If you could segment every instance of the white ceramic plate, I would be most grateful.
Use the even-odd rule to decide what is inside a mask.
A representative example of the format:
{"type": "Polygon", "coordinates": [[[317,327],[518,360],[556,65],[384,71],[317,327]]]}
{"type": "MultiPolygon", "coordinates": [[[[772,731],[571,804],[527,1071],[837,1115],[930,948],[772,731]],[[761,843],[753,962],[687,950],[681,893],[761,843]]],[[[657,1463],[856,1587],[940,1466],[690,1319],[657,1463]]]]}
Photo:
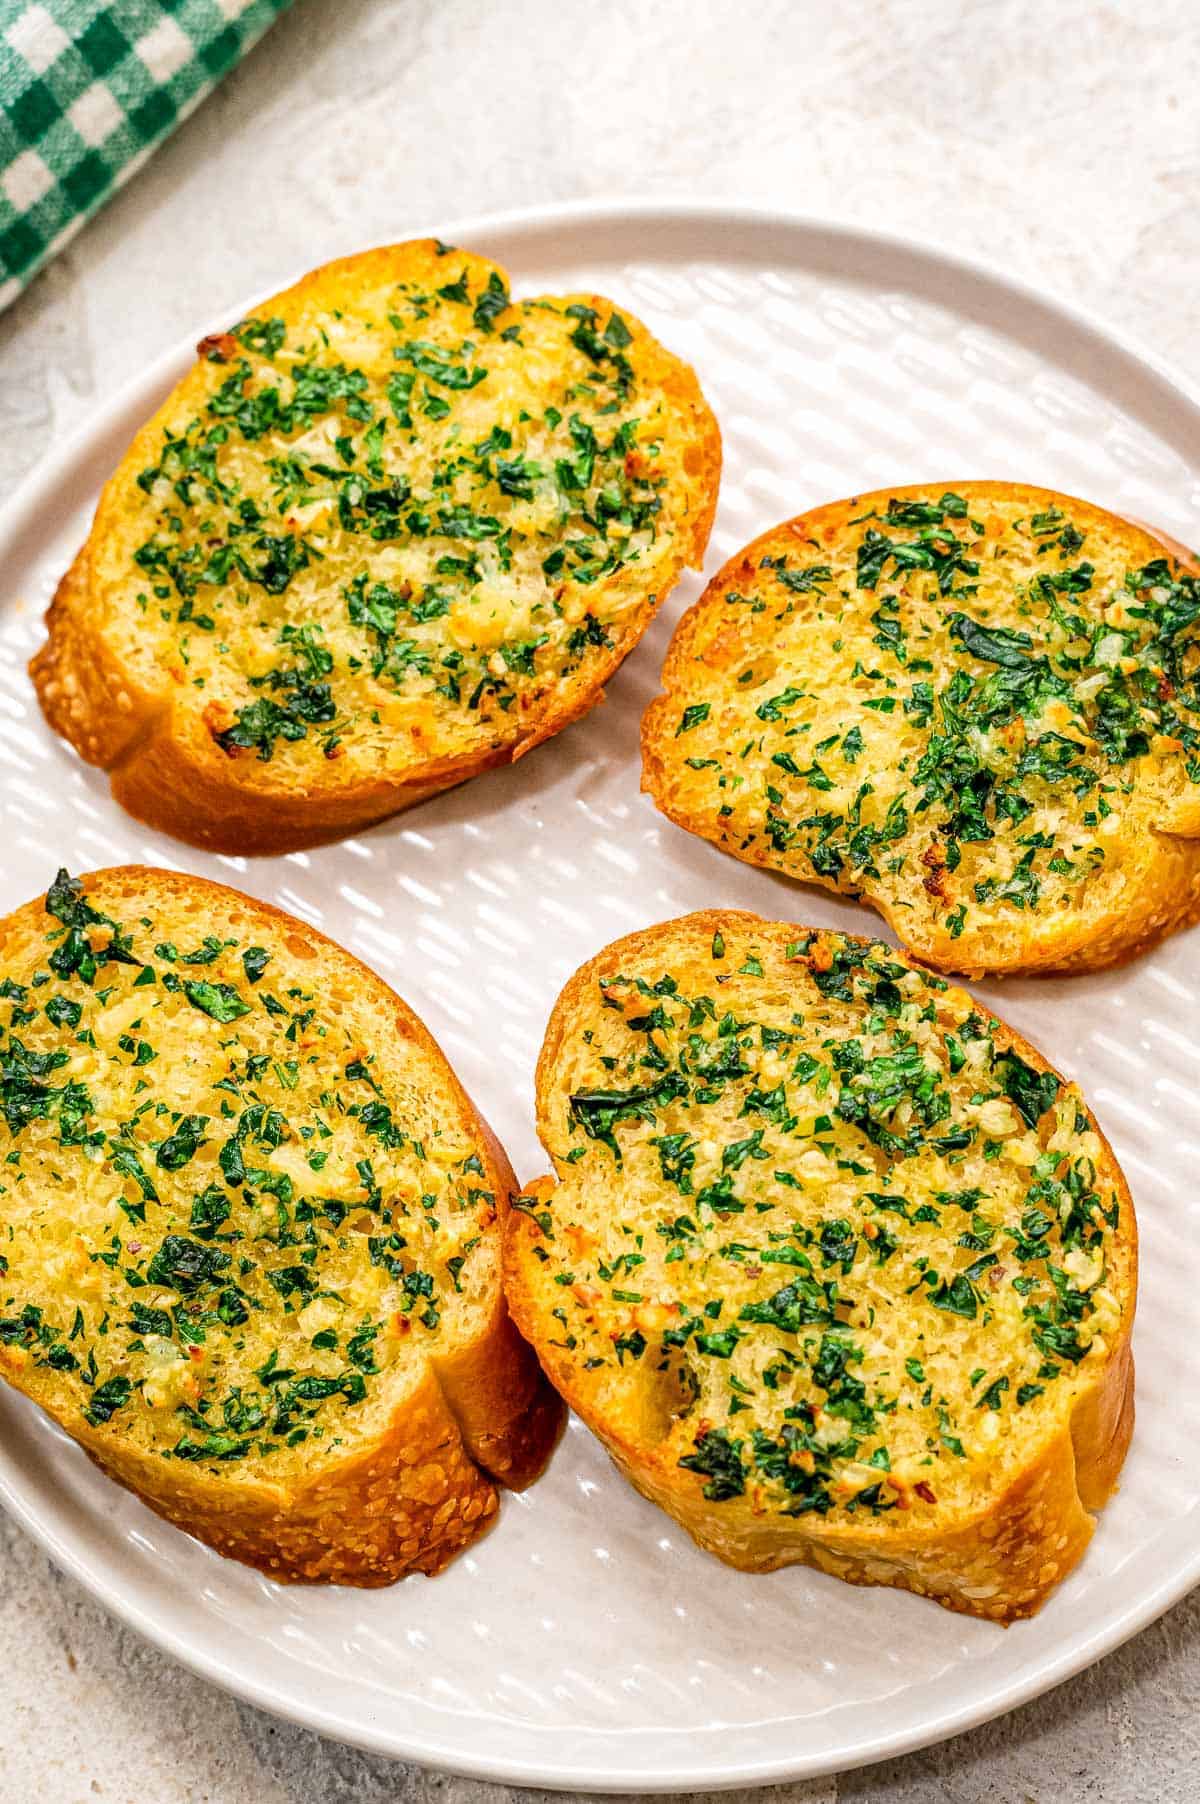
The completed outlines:
{"type": "MultiPolygon", "coordinates": [[[[257,1704],[349,1742],[458,1772],[537,1785],[600,1790],[702,1789],[825,1773],[913,1748],[971,1726],[1058,1683],[1146,1624],[1200,1579],[1200,1350],[1193,1302],[1200,1289],[1195,1086],[1200,1073],[1200,935],[1193,931],[1126,969],[1092,979],[1008,982],[1003,1013],[1087,1090],[1132,1182],[1141,1223],[1143,1284],[1137,1334],[1139,1423],[1123,1481],[1082,1564],[1034,1621],[1003,1631],[893,1591],[859,1591],[800,1569],[752,1579],[721,1568],[622,1482],[578,1423],[530,1494],[505,1500],[497,1529],[442,1576],[377,1592],[279,1587],[172,1530],[106,1479],[22,1398],[0,1396],[0,1500],[55,1558],[114,1612],[197,1671],[257,1704]]],[[[1077,492],[1200,544],[1200,406],[1176,381],[1066,308],[964,262],[877,236],[743,210],[581,210],[464,224],[446,234],[507,264],[518,291],[597,289],[631,308],[696,368],[724,431],[726,469],[709,568],[765,527],[814,503],[890,483],[1014,477],[1077,492]]],[[[638,790],[637,730],[673,623],[701,586],[686,580],[612,686],[608,703],[516,768],[494,773],[344,845],[272,861],[206,857],[140,828],[42,723],[25,671],[47,598],[83,534],[100,483],[192,353],[182,345],[126,390],[16,499],[0,531],[0,911],[38,894],[61,861],[76,870],[135,859],[214,875],[311,920],[371,963],[425,1018],[527,1178],[546,1167],[531,1127],[533,1063],[550,1006],[565,978],[601,945],[636,926],[712,903],[861,930],[877,917],[739,865],[663,822],[638,790]]],[[[215,295],[205,329],[236,318],[215,295]]]]}

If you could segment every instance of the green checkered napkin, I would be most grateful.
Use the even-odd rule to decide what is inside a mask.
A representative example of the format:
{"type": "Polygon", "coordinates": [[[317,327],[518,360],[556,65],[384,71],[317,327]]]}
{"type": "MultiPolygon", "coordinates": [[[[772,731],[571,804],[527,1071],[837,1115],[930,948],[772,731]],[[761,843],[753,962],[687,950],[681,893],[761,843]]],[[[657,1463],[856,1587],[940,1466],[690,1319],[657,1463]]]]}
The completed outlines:
{"type": "Polygon", "coordinates": [[[0,309],[10,303],[35,273],[239,60],[292,0],[73,0],[0,0],[0,309]]]}

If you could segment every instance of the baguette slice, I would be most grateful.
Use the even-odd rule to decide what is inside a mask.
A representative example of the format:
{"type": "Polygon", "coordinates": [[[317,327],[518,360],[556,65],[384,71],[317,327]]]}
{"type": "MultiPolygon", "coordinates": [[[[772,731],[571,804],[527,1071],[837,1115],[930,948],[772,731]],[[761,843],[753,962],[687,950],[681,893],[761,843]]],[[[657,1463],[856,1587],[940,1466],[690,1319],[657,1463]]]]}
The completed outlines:
{"type": "Polygon", "coordinates": [[[1200,902],[1200,596],[1197,566],[1178,544],[1084,502],[1025,485],[981,482],[877,492],[816,509],[762,536],[727,564],[679,624],[643,728],[644,786],[669,818],[742,859],[871,903],[917,956],[940,969],[967,972],[1083,971],[1117,963],[1197,918],[1200,902]]]}
{"type": "Polygon", "coordinates": [[[558,1173],[527,1190],[505,1233],[509,1305],[552,1380],[636,1487],[728,1565],[758,1573],[799,1561],[855,1583],[899,1586],[966,1613],[1003,1622],[1032,1614],[1083,1553],[1122,1464],[1133,1423],[1132,1323],[1136,1288],[1136,1223],[1125,1179],[1078,1090],[967,994],[880,943],[713,910],[646,929],[611,945],[568,982],[549,1023],[537,1076],[538,1129],[558,1173]]]}
{"type": "Polygon", "coordinates": [[[128,866],[55,882],[48,894],[0,922],[0,1373],[39,1404],[110,1474],[181,1529],[276,1578],[381,1586],[415,1569],[434,1574],[477,1536],[497,1509],[496,1483],[521,1489],[543,1468],[562,1410],[508,1316],[501,1293],[501,1231],[514,1181],[505,1155],[475,1111],[426,1028],[380,979],[322,935],[270,907],[202,879],[128,866]]]}
{"type": "Polygon", "coordinates": [[[594,294],[510,301],[507,275],[490,261],[424,239],[329,263],[263,305],[258,316],[200,342],[198,361],[136,438],[102,495],[90,535],[55,596],[32,674],[46,718],[88,762],[109,770],[116,800],[143,821],[205,848],[231,853],[282,852],[344,835],[524,753],[590,709],[685,567],[702,563],[721,472],[719,433],[693,373],[637,322],[594,294]]]}

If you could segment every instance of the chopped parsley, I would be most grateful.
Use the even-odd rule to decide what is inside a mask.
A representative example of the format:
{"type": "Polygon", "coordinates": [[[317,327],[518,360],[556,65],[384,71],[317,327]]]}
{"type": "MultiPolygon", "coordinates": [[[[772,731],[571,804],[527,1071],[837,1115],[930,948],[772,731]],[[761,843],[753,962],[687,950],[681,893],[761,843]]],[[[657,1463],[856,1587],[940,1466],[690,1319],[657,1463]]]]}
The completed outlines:
{"type": "Polygon", "coordinates": [[[439,1335],[496,1206],[481,1156],[432,1097],[420,1123],[381,1046],[365,1047],[337,997],[323,994],[284,926],[269,943],[266,917],[249,932],[241,903],[225,925],[218,899],[206,905],[214,929],[199,937],[185,924],[156,923],[142,895],[75,879],[62,871],[46,895],[43,935],[9,951],[9,968],[0,967],[0,1158],[17,1225],[0,1258],[0,1344],[20,1349],[27,1367],[53,1370],[57,1393],[95,1432],[125,1433],[135,1415],[157,1457],[223,1465],[308,1443],[314,1463],[354,1436],[353,1410],[385,1383],[402,1344],[439,1335]],[[43,1255],[62,1246],[62,1222],[70,1223],[71,1261],[43,1255]]]}
{"type": "Polygon", "coordinates": [[[449,253],[436,281],[402,278],[362,339],[361,362],[347,361],[333,350],[333,321],[257,318],[203,343],[205,382],[195,416],[159,433],[131,489],[138,640],[157,656],[178,708],[191,705],[214,745],[231,759],[293,767],[318,781],[322,762],[351,756],[377,774],[386,751],[392,773],[403,750],[413,765],[516,741],[547,711],[563,681],[590,670],[598,683],[628,622],[631,591],[658,601],[675,574],[674,542],[693,504],[685,465],[698,429],[691,412],[633,351],[635,328],[616,310],[548,300],[513,302],[501,273],[449,253]]]}
{"type": "Polygon", "coordinates": [[[715,824],[718,843],[736,855],[880,904],[908,943],[936,961],[988,968],[1011,945],[1036,943],[1040,923],[1086,907],[1097,885],[1112,886],[1113,867],[1161,825],[1155,769],[1184,810],[1200,773],[1200,579],[1165,556],[1131,568],[1071,520],[1069,506],[1050,506],[1030,516],[1016,500],[990,496],[975,509],[962,495],[933,493],[865,505],[818,567],[795,558],[795,531],[706,603],[755,620],[715,706],[712,673],[696,658],[666,705],[664,735],[687,736],[671,769],[683,815],[715,824]]]}
{"type": "Polygon", "coordinates": [[[795,933],[733,915],[692,928],[692,944],[671,954],[687,981],[660,967],[652,935],[564,1018],[587,1029],[563,1049],[574,1086],[551,1119],[558,1189],[516,1202],[532,1223],[532,1245],[552,1294],[553,1342],[610,1385],[636,1384],[660,1445],[713,1505],[754,1494],[756,1511],[790,1516],[927,1511],[968,1484],[974,1463],[1004,1457],[992,1434],[1018,1409],[1059,1421],[1096,1337],[1111,1334],[1119,1308],[1099,1287],[1120,1213],[1115,1181],[1090,1118],[1061,1078],[1036,1069],[966,995],[886,946],[824,932],[795,933]],[[996,1098],[1013,1104],[1021,1130],[995,1139],[982,1126],[996,1098]]]}

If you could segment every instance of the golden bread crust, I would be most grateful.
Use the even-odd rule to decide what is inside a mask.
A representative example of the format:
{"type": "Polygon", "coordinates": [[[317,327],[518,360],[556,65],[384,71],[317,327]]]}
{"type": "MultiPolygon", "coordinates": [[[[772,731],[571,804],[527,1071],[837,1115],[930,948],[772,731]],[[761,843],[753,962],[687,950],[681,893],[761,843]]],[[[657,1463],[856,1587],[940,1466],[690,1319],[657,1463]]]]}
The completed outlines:
{"type": "MultiPolygon", "coordinates": [[[[551,1016],[537,1070],[539,1133],[559,1172],[528,1187],[524,1206],[509,1217],[505,1241],[506,1294],[517,1325],[533,1344],[552,1383],[596,1435],[633,1487],[680,1522],[703,1549],[742,1571],[767,1572],[789,1564],[806,1564],[853,1583],[901,1587],[963,1613],[1005,1623],[1034,1614],[1081,1557],[1095,1528],[1093,1516],[1115,1489],[1134,1424],[1134,1391],[1131,1335],[1137,1280],[1137,1230],[1129,1189],[1105,1137],[1095,1126],[1103,1178],[1120,1199],[1120,1226],[1109,1247],[1110,1286],[1121,1300],[1120,1324],[1078,1381],[1068,1409],[1054,1417],[998,1491],[982,1480],[975,1492],[924,1517],[901,1509],[884,1516],[785,1516],[766,1508],[751,1486],[744,1495],[709,1501],[701,1474],[682,1468],[647,1391],[645,1406],[607,1369],[589,1369],[551,1312],[563,1293],[548,1277],[547,1242],[539,1215],[548,1203],[555,1237],[579,1257],[578,1229],[553,1210],[555,1193],[570,1171],[561,1128],[568,1050],[585,1022],[597,1019],[596,991],[617,973],[666,968],[683,984],[714,938],[750,930],[758,947],[795,938],[805,930],[732,911],[708,910],[632,934],[602,951],[568,981],[551,1016]]],[[[995,1044],[1018,1054],[1035,1073],[1052,1069],[1034,1047],[1001,1022],[995,1044]]]]}
{"type": "MultiPolygon", "coordinates": [[[[106,1473],[130,1489],[162,1517],[227,1556],[257,1568],[278,1582],[325,1582],[370,1587],[389,1585],[413,1570],[434,1576],[483,1531],[499,1510],[497,1487],[467,1453],[464,1436],[432,1372],[373,1446],[314,1480],[289,1486],[230,1489],[162,1461],[68,1419],[61,1422],[106,1473]]],[[[491,1349],[478,1346],[471,1355],[483,1371],[491,1349]]]]}

